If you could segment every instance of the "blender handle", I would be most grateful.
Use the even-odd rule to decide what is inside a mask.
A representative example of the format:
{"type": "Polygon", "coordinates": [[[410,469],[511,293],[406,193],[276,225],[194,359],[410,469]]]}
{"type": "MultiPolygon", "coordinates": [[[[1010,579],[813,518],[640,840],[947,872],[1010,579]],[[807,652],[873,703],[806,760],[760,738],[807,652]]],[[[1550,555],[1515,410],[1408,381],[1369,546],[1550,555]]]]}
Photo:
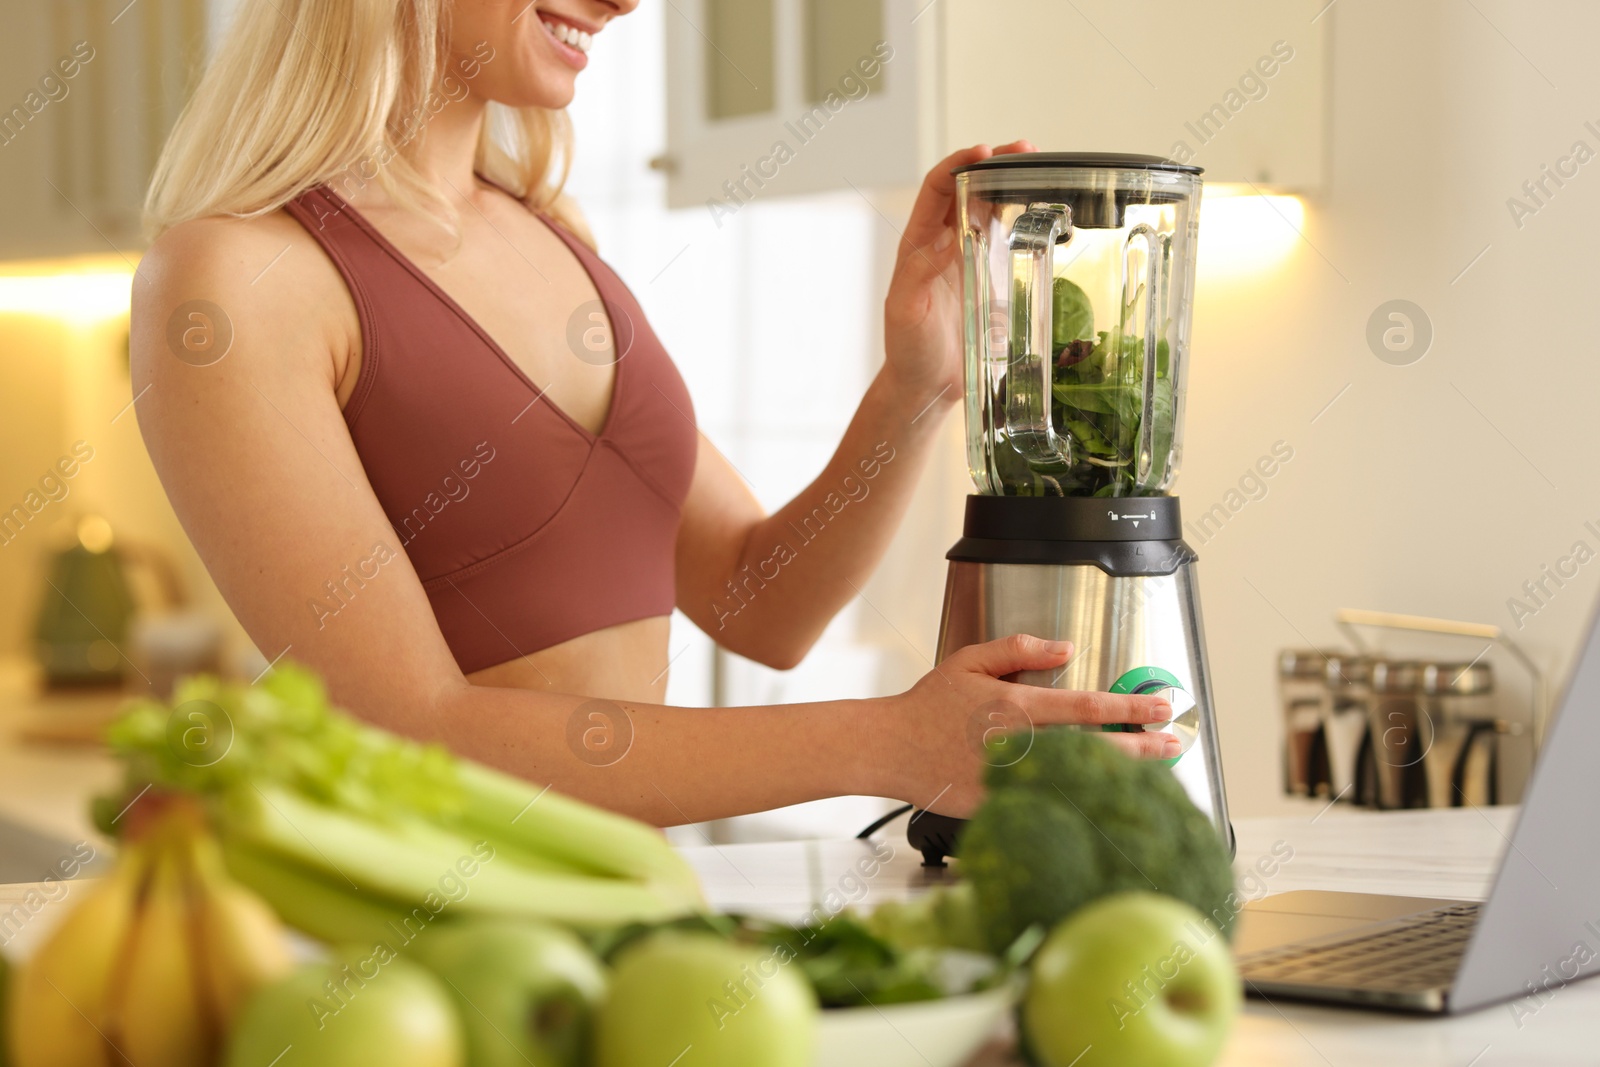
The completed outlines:
{"type": "Polygon", "coordinates": [[[1162,246],[1161,236],[1151,226],[1142,223],[1132,228],[1123,246],[1123,278],[1128,278],[1128,257],[1135,238],[1142,238],[1147,247],[1145,288],[1144,347],[1139,445],[1136,466],[1135,485],[1143,490],[1154,466],[1155,436],[1155,399],[1158,368],[1158,349],[1161,320],[1161,303],[1158,299],[1162,246]]]}
{"type": "Polygon", "coordinates": [[[1057,434],[1052,417],[1053,358],[1052,343],[1053,247],[1072,230],[1070,207],[1062,204],[1034,203],[1015,220],[1010,234],[1012,345],[1001,396],[1008,436],[1015,449],[1030,461],[1072,465],[1070,438],[1057,434]],[[1019,312],[1026,318],[1017,330],[1019,312]]]}

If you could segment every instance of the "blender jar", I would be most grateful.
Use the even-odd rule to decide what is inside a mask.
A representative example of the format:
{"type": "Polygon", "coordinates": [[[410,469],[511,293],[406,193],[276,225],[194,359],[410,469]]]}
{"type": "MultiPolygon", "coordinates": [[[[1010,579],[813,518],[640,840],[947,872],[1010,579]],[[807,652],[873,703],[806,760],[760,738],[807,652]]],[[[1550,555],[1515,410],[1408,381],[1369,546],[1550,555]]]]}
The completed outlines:
{"type": "Polygon", "coordinates": [[[1034,152],[993,157],[956,171],[958,220],[962,244],[967,446],[970,471],[980,492],[988,495],[1124,497],[1162,494],[1174,480],[1180,456],[1185,361],[1189,334],[1200,189],[1199,169],[1152,156],[1034,152]]]}

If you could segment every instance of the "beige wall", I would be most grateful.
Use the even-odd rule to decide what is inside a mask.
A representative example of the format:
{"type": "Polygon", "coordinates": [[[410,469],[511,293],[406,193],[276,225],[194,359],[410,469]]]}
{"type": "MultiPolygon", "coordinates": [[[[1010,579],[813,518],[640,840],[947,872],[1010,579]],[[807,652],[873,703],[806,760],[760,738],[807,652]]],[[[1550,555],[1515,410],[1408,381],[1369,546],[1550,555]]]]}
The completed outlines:
{"type": "Polygon", "coordinates": [[[40,477],[80,439],[94,449],[94,456],[69,483],[69,495],[43,509],[10,544],[0,545],[0,657],[26,656],[35,614],[45,587],[44,569],[49,553],[70,537],[75,519],[87,513],[103,515],[124,541],[155,547],[172,561],[195,604],[211,608],[220,621],[230,618],[170,509],[141,440],[134,411],[123,411],[132,396],[126,366],[126,315],[83,321],[68,317],[0,313],[0,507],[8,509],[38,484],[40,477]]]}
{"type": "MultiPolygon", "coordinates": [[[[64,366],[57,356],[64,343],[65,326],[57,320],[0,314],[0,513],[24,502],[25,495],[63,454],[63,411],[58,399],[62,395],[64,366]]],[[[0,656],[22,650],[43,585],[39,567],[45,541],[45,527],[60,510],[55,504],[15,536],[8,532],[0,537],[0,656]]]]}

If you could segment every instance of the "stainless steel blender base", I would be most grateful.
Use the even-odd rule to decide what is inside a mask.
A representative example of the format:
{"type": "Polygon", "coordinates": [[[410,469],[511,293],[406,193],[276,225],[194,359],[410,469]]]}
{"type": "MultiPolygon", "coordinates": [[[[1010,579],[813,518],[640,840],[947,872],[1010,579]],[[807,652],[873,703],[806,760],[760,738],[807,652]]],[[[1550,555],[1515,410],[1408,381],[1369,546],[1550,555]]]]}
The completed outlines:
{"type": "Polygon", "coordinates": [[[1181,737],[1187,747],[1171,768],[1195,804],[1212,819],[1232,852],[1235,845],[1227,811],[1194,564],[1185,562],[1167,575],[1112,576],[1098,566],[1084,563],[995,563],[952,560],[949,567],[938,646],[939,659],[962,647],[1018,633],[1054,640],[1072,640],[1075,655],[1063,668],[1046,672],[1022,672],[1014,679],[1025,684],[1086,691],[1156,691],[1175,681],[1189,699],[1173,691],[1174,723],[1167,729],[1181,737]]]}

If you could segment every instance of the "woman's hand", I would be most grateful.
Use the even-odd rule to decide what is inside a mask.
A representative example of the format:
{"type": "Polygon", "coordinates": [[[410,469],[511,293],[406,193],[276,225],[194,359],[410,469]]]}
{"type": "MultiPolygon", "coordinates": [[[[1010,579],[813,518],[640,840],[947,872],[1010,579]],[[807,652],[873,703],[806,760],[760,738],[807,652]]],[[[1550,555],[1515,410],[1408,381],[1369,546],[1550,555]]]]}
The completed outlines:
{"type": "MultiPolygon", "coordinates": [[[[998,758],[983,746],[998,735],[1016,732],[1021,747],[1031,729],[1059,724],[1100,725],[1119,723],[1144,724],[1171,720],[1172,708],[1163,697],[1060,690],[999,680],[1004,676],[1021,670],[1046,670],[1066,664],[1073,652],[1070,642],[1051,642],[1023,634],[958,649],[902,696],[891,699],[888,724],[893,733],[887,749],[892,753],[895,797],[941,813],[966,817],[982,797],[982,771],[998,758]]],[[[1142,759],[1177,756],[1181,742],[1167,733],[1114,732],[1103,735],[1107,741],[1142,759]]]]}
{"type": "Polygon", "coordinates": [[[956,228],[955,179],[950,170],[1000,154],[1036,151],[1029,141],[1018,141],[995,148],[979,145],[953,153],[932,168],[922,184],[898,248],[895,267],[885,305],[886,372],[895,379],[896,392],[919,410],[939,398],[953,405],[962,395],[962,353],[959,276],[960,253],[956,228]]]}

